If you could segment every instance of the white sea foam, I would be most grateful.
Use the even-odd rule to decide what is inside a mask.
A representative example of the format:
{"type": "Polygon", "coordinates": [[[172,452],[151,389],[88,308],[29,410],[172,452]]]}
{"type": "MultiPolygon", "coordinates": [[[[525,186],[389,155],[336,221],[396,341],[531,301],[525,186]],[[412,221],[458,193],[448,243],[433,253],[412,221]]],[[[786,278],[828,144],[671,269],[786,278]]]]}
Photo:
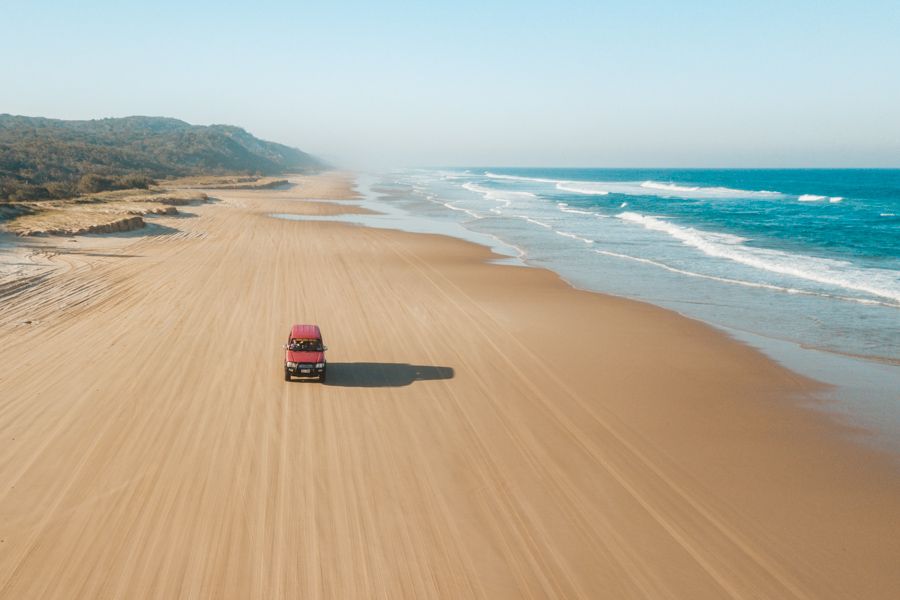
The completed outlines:
{"type": "Polygon", "coordinates": [[[512,215],[516,218],[518,218],[547,229],[553,229],[552,225],[533,218],[529,216],[520,214],[518,215],[512,215]]]}
{"type": "Polygon", "coordinates": [[[646,192],[648,190],[664,197],[705,198],[776,198],[784,195],[779,192],[764,190],[746,190],[721,187],[682,186],[674,184],[651,181],[644,181],[638,186],[646,192]]]}
{"type": "Polygon", "coordinates": [[[687,197],[710,196],[719,197],[779,197],[784,195],[781,192],[765,190],[746,190],[723,187],[714,187],[684,186],[668,183],[664,183],[648,180],[640,184],[641,187],[653,190],[658,190],[664,192],[669,192],[673,195],[677,196],[685,193],[687,197]]]}
{"type": "Polygon", "coordinates": [[[770,290],[795,295],[803,295],[823,297],[869,305],[892,306],[898,306],[894,304],[863,298],[859,298],[800,289],[759,282],[754,282],[705,274],[678,268],[661,262],[616,252],[598,249],[594,249],[593,252],[602,255],[629,260],[657,267],[667,271],[691,277],[705,279],[733,285],[770,290]]]}
{"type": "Polygon", "coordinates": [[[594,216],[600,218],[604,216],[591,211],[580,210],[572,208],[566,203],[562,202],[558,202],[557,205],[558,209],[562,212],[573,214],[578,214],[583,215],[594,216]]]}
{"type": "Polygon", "coordinates": [[[481,194],[486,199],[502,204],[503,208],[507,208],[511,206],[514,200],[530,200],[538,197],[530,192],[519,191],[498,190],[484,187],[473,183],[466,183],[461,186],[466,190],[481,194]]]}
{"type": "Polygon", "coordinates": [[[429,194],[423,194],[425,200],[432,203],[441,205],[449,209],[454,211],[466,213],[474,219],[481,219],[485,216],[474,211],[464,207],[457,206],[451,202],[446,202],[438,199],[436,195],[428,193],[429,194]]]}
{"type": "Polygon", "coordinates": [[[840,203],[844,198],[839,196],[831,197],[826,196],[822,195],[808,194],[803,194],[798,197],[798,201],[803,202],[819,202],[823,201],[827,199],[831,203],[840,203]]]}
{"type": "Polygon", "coordinates": [[[750,198],[779,198],[785,195],[780,192],[772,192],[765,190],[741,190],[723,187],[705,187],[676,185],[672,183],[661,183],[657,181],[564,181],[556,184],[557,189],[582,194],[598,195],[615,194],[623,194],[629,196],[658,196],[662,198],[711,199],[750,198]]]}
{"type": "Polygon", "coordinates": [[[483,174],[487,177],[494,179],[537,182],[548,183],[557,183],[561,181],[556,179],[536,178],[527,177],[492,173],[493,172],[486,172],[483,174]]]}
{"type": "Polygon", "coordinates": [[[641,187],[668,191],[678,192],[676,191],[692,192],[700,190],[700,187],[690,187],[680,186],[673,184],[666,184],[647,180],[641,183],[641,187]]]}
{"type": "Polygon", "coordinates": [[[624,208],[628,206],[628,202],[622,202],[620,206],[620,208],[624,208]]]}
{"type": "Polygon", "coordinates": [[[556,234],[568,238],[580,241],[586,244],[593,244],[595,240],[588,239],[573,233],[568,232],[560,230],[554,230],[556,234]]]}
{"type": "Polygon", "coordinates": [[[732,261],[753,268],[888,299],[900,306],[900,276],[896,272],[880,269],[856,268],[847,262],[795,254],[769,249],[748,247],[742,243],[745,239],[727,234],[707,232],[688,227],[683,227],[662,219],[625,211],[617,216],[622,220],[640,225],[647,229],[665,233],[686,245],[697,249],[707,255],[732,261]]]}
{"type": "Polygon", "coordinates": [[[605,184],[587,182],[583,183],[573,182],[561,182],[556,184],[556,188],[561,191],[566,191],[589,195],[609,195],[609,191],[600,187],[605,184]]]}
{"type": "Polygon", "coordinates": [[[483,216],[473,211],[466,208],[455,206],[453,203],[447,202],[440,203],[449,209],[456,211],[463,212],[467,214],[476,219],[480,219],[484,217],[483,216]]]}
{"type": "Polygon", "coordinates": [[[632,212],[624,212],[617,215],[621,220],[642,224],[645,228],[664,232],[688,244],[699,248],[703,242],[708,241],[733,246],[749,240],[745,238],[730,234],[702,232],[696,229],[678,226],[668,221],[663,217],[651,217],[632,212]]]}
{"type": "Polygon", "coordinates": [[[499,174],[487,171],[484,176],[494,179],[554,184],[558,190],[589,195],[607,195],[611,193],[630,195],[649,195],[669,198],[674,197],[691,199],[763,198],[779,198],[785,195],[779,192],[764,190],[753,191],[719,187],[692,187],[653,181],[578,181],[499,174]]]}
{"type": "Polygon", "coordinates": [[[620,258],[651,265],[661,268],[668,271],[689,276],[749,287],[768,289],[790,293],[803,293],[803,291],[798,289],[756,282],[751,282],[737,279],[714,276],[686,270],[671,266],[661,262],[649,259],[605,250],[595,249],[593,251],[599,254],[613,257],[620,258]]]}

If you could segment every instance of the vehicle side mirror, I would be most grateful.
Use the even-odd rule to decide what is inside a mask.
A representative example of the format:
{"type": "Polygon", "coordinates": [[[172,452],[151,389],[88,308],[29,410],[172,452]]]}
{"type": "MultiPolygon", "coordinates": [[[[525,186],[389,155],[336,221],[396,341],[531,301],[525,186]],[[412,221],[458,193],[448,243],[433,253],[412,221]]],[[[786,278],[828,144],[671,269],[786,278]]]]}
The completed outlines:
{"type": "Polygon", "coordinates": [[[324,346],[323,344],[323,352],[328,350],[327,346],[324,346]]]}

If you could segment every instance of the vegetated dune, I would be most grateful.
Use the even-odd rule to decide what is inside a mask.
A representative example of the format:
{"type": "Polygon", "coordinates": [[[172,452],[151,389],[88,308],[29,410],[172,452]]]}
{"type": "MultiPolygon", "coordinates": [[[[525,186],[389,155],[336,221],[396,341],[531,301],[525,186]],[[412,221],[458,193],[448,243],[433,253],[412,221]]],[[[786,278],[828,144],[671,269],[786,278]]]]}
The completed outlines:
{"type": "Polygon", "coordinates": [[[23,201],[51,198],[65,198],[112,189],[145,188],[155,179],[192,175],[235,174],[272,174],[311,172],[325,167],[320,160],[295,148],[259,139],[238,127],[226,125],[196,126],[176,119],[140,116],[84,121],[71,121],[0,114],[0,200],[23,201]]]}

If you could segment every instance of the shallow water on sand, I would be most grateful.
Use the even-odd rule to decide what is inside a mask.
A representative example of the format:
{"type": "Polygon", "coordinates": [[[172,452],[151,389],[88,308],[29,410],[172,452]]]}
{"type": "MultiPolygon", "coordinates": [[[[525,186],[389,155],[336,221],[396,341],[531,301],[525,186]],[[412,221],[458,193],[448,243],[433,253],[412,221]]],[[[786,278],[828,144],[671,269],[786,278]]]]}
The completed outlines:
{"type": "Polygon", "coordinates": [[[863,173],[857,194],[875,196],[875,201],[853,196],[853,174],[833,175],[799,172],[680,172],[518,170],[419,170],[360,176],[361,205],[379,214],[318,217],[275,215],[286,218],[339,221],[420,233],[448,235],[490,247],[510,264],[526,264],[553,269],[576,287],[648,301],[709,323],[758,348],[798,372],[836,386],[826,399],[837,414],[880,432],[878,441],[900,450],[900,254],[896,225],[886,216],[900,197],[900,172],[888,171],[885,177],[863,173]],[[868,238],[858,231],[868,222],[873,230],[868,238]],[[807,233],[791,235],[790,227],[806,227],[807,233]]]}

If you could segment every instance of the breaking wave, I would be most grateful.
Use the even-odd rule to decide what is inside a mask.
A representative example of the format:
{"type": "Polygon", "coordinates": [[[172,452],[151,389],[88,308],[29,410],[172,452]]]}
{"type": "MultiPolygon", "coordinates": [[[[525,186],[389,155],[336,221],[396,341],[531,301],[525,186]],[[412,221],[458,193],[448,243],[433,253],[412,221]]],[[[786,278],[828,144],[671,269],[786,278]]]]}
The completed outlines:
{"type": "Polygon", "coordinates": [[[598,218],[604,218],[604,215],[591,211],[577,209],[570,207],[568,203],[562,202],[557,202],[557,206],[559,211],[566,213],[597,217],[598,218]]]}
{"type": "Polygon", "coordinates": [[[831,203],[838,203],[842,201],[843,197],[836,196],[834,197],[830,197],[822,195],[808,194],[803,194],[798,196],[798,201],[803,202],[819,202],[823,201],[827,199],[831,203]]]}
{"type": "Polygon", "coordinates": [[[844,261],[795,254],[769,249],[748,247],[742,243],[748,240],[732,235],[708,232],[678,225],[666,220],[631,212],[623,212],[616,216],[622,220],[640,225],[649,230],[659,231],[710,256],[729,260],[753,268],[852,291],[888,299],[895,305],[900,305],[900,279],[896,273],[889,270],[857,268],[844,261]]]}
{"type": "Polygon", "coordinates": [[[594,240],[580,236],[580,235],[562,230],[554,229],[555,233],[560,236],[575,240],[580,241],[586,244],[594,244],[594,240]]]}
{"type": "Polygon", "coordinates": [[[680,186],[673,184],[667,184],[650,181],[641,182],[641,187],[670,191],[684,191],[691,192],[700,190],[700,187],[690,187],[680,186]]]}
{"type": "Polygon", "coordinates": [[[560,182],[556,184],[556,188],[561,191],[566,191],[588,195],[608,195],[610,191],[600,188],[604,184],[596,183],[597,184],[589,183],[565,182],[560,182]]]}
{"type": "Polygon", "coordinates": [[[786,196],[780,192],[764,190],[755,191],[718,187],[685,186],[648,180],[644,181],[586,181],[540,178],[500,174],[487,171],[483,174],[491,179],[554,184],[558,190],[588,195],[607,195],[611,193],[629,195],[692,198],[778,198],[786,196]]]}
{"type": "Polygon", "coordinates": [[[466,183],[461,186],[467,190],[480,194],[487,199],[503,203],[508,206],[515,199],[533,199],[538,197],[535,194],[523,191],[517,191],[499,190],[488,188],[472,183],[466,183]]]}
{"type": "Polygon", "coordinates": [[[547,183],[558,183],[562,180],[543,178],[535,178],[520,176],[498,174],[490,172],[485,172],[485,176],[486,176],[492,179],[522,181],[527,181],[547,183]]]}

